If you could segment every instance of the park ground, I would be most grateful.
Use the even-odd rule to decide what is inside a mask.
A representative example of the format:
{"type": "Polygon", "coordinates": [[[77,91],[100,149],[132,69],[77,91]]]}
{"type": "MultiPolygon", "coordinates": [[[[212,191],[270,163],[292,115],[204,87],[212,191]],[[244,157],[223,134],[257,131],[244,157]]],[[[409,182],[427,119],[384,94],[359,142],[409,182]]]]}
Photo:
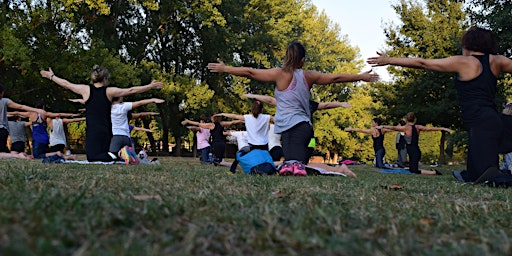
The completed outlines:
{"type": "Polygon", "coordinates": [[[451,170],[461,170],[463,166],[437,166],[444,176],[385,174],[368,165],[351,166],[358,177],[322,176],[295,177],[291,176],[250,176],[242,173],[230,174],[226,167],[200,164],[195,158],[159,157],[160,165],[140,165],[136,166],[114,165],[48,164],[35,161],[0,159],[0,255],[512,255],[511,190],[455,182],[451,174],[451,170]]]}

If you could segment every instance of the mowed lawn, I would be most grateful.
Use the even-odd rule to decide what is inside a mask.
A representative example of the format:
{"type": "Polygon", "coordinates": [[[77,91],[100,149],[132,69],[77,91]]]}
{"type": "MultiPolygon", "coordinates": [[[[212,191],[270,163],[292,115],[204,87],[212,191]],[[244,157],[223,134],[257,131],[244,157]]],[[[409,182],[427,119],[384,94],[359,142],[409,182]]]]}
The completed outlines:
{"type": "Polygon", "coordinates": [[[445,175],[439,176],[384,174],[369,166],[352,166],[359,178],[332,176],[291,177],[287,176],[252,176],[241,173],[228,174],[228,168],[200,164],[196,158],[160,158],[161,165],[149,166],[54,164],[44,165],[40,161],[0,160],[0,255],[512,255],[512,190],[456,183],[451,175],[451,170],[461,170],[462,166],[443,166],[438,168],[445,175]],[[402,189],[391,189],[392,184],[398,184],[402,189]]]}

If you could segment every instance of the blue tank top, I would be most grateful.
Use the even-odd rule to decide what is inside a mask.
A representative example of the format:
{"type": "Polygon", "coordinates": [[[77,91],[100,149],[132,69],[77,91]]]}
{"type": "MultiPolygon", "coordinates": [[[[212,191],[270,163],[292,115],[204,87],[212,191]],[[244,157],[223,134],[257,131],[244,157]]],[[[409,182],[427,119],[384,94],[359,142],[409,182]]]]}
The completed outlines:
{"type": "Polygon", "coordinates": [[[495,97],[497,90],[497,79],[491,71],[489,60],[489,55],[472,55],[480,61],[482,69],[480,75],[474,79],[469,81],[460,81],[457,76],[455,84],[458,95],[459,103],[461,109],[463,122],[468,127],[478,124],[484,120],[490,111],[497,113],[495,102],[495,97]]]}
{"type": "Polygon", "coordinates": [[[48,144],[49,142],[49,136],[47,130],[47,126],[46,122],[42,120],[41,116],[38,112],[37,120],[33,122],[32,123],[32,136],[33,140],[39,143],[44,144],[48,144]]]}

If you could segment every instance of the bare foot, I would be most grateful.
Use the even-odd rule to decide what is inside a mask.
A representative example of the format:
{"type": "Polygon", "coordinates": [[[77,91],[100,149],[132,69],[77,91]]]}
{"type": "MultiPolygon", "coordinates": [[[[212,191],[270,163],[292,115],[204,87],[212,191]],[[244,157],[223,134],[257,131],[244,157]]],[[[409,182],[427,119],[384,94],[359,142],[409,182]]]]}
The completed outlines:
{"type": "Polygon", "coordinates": [[[357,177],[357,175],[349,169],[347,165],[343,164],[336,167],[336,168],[340,170],[340,172],[348,176],[355,177],[357,177]]]}
{"type": "Polygon", "coordinates": [[[74,154],[72,154],[64,157],[66,158],[64,159],[69,160],[76,160],[77,158],[78,157],[74,154]]]}

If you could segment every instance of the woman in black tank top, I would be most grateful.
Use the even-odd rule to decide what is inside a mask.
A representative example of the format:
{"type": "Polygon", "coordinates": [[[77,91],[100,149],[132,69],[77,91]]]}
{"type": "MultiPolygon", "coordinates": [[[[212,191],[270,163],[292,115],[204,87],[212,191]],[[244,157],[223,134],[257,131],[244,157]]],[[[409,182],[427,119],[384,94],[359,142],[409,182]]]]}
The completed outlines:
{"type": "Polygon", "coordinates": [[[348,132],[352,131],[357,132],[363,133],[372,136],[374,152],[375,152],[375,167],[380,168],[386,168],[384,161],[384,157],[386,152],[383,144],[384,138],[385,133],[393,131],[389,129],[377,127],[381,125],[382,121],[380,118],[373,118],[372,121],[372,129],[360,129],[349,127],[343,129],[348,132]]]}
{"type": "Polygon", "coordinates": [[[110,153],[109,151],[110,140],[112,136],[111,123],[111,102],[113,97],[123,97],[128,95],[141,93],[151,89],[157,89],[162,88],[163,83],[154,81],[147,85],[128,88],[107,87],[108,81],[110,75],[107,69],[95,65],[91,75],[92,85],[78,84],[74,84],[62,78],[57,77],[54,73],[51,68],[47,71],[42,69],[39,74],[63,87],[81,95],[86,107],[86,155],[88,161],[102,161],[106,162],[116,160],[118,152],[110,153]]]}
{"type": "Polygon", "coordinates": [[[494,177],[502,176],[498,168],[498,155],[500,151],[511,152],[512,146],[505,148],[500,148],[501,142],[511,140],[503,131],[512,127],[503,128],[503,123],[495,105],[497,79],[501,73],[512,73],[512,60],[502,55],[497,55],[497,45],[490,30],[474,27],[467,30],[462,39],[462,55],[453,56],[441,59],[403,58],[392,58],[380,53],[377,57],[369,58],[367,62],[373,66],[395,65],[404,67],[417,68],[441,72],[456,73],[455,85],[458,93],[463,122],[468,133],[469,141],[467,157],[467,171],[453,173],[456,179],[470,182],[479,181],[483,182],[494,177]],[[489,175],[482,175],[487,171],[491,171],[489,175]]]}
{"type": "Polygon", "coordinates": [[[421,151],[418,143],[419,141],[419,135],[420,131],[428,132],[429,131],[438,131],[453,132],[450,129],[442,127],[428,127],[420,125],[416,125],[416,118],[414,112],[409,112],[405,117],[407,124],[404,126],[389,126],[383,125],[382,128],[384,128],[405,133],[406,147],[409,158],[409,171],[413,173],[419,174],[430,175],[442,175],[439,171],[433,169],[431,170],[425,170],[419,169],[419,162],[421,159],[421,151]]]}

